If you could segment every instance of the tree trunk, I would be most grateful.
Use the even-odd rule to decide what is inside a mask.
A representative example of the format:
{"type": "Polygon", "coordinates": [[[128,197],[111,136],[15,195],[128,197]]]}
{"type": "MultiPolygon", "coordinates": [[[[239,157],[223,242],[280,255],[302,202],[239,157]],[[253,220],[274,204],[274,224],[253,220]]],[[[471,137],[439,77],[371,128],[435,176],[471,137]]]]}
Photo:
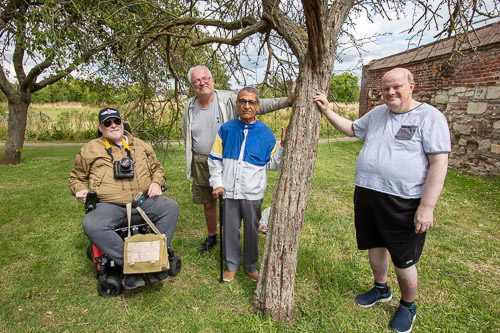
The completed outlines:
{"type": "Polygon", "coordinates": [[[324,90],[330,78],[329,70],[320,71],[313,70],[310,61],[301,66],[298,80],[293,112],[289,125],[283,159],[273,198],[269,227],[265,245],[259,278],[254,296],[253,305],[254,309],[271,316],[276,321],[290,322],[293,318],[295,309],[294,296],[295,276],[300,238],[313,177],[319,137],[321,118],[321,113],[313,103],[312,99],[318,90],[324,90]]]}
{"type": "Polygon", "coordinates": [[[24,142],[27,120],[27,116],[28,108],[30,103],[29,92],[23,92],[13,98],[8,99],[9,114],[8,119],[8,127],[7,138],[3,152],[0,160],[0,164],[6,165],[9,164],[19,164],[21,159],[21,155],[24,142]]]}

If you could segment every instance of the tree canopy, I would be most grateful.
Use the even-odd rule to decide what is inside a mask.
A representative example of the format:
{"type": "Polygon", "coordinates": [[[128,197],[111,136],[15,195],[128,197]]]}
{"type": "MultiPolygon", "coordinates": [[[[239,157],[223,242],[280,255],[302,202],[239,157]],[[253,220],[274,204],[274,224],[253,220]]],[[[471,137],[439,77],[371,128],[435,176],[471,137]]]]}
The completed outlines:
{"type": "MultiPolygon", "coordinates": [[[[151,100],[157,100],[156,96],[174,96],[163,108],[167,107],[179,109],[179,96],[188,92],[185,75],[190,66],[202,61],[209,62],[220,68],[220,57],[208,46],[191,50],[189,43],[191,28],[197,23],[191,16],[198,12],[191,2],[164,2],[140,0],[130,1],[43,0],[34,2],[23,0],[1,0],[0,13],[0,89],[7,99],[9,106],[7,140],[0,161],[5,164],[15,164],[20,162],[24,141],[28,106],[31,102],[32,94],[54,84],[77,70],[80,77],[100,80],[104,86],[112,85],[118,89],[130,87],[133,94],[124,95],[142,103],[134,109],[144,116],[150,108],[145,107],[147,101],[152,106],[151,100]]],[[[217,73],[221,86],[227,85],[227,76],[222,71],[217,73]]],[[[142,123],[155,124],[144,117],[142,123]]],[[[174,116],[172,122],[178,118],[174,116]]]]}
{"type": "Polygon", "coordinates": [[[339,75],[332,75],[332,77],[329,86],[329,92],[328,99],[332,101],[344,103],[351,103],[359,101],[360,87],[358,81],[358,77],[350,73],[343,73],[339,75]]]}

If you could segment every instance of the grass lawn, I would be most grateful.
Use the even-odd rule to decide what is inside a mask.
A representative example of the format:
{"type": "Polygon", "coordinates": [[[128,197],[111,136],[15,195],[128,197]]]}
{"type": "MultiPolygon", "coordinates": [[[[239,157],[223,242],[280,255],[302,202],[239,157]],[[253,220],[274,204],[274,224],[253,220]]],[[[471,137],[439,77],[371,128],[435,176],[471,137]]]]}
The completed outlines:
{"type": "MultiPolygon", "coordinates": [[[[168,188],[166,195],[180,202],[181,212],[172,246],[184,263],[178,277],[170,277],[166,283],[126,292],[115,298],[104,298],[97,295],[97,282],[85,253],[88,242],[81,228],[83,208],[70,194],[66,182],[79,146],[24,147],[22,165],[0,167],[0,332],[325,332],[385,332],[400,298],[394,271],[391,267],[389,281],[395,296],[391,302],[365,309],[355,305],[354,297],[372,286],[372,278],[366,252],[357,251],[353,223],[352,202],[355,159],[361,146],[360,141],[320,144],[313,186],[301,239],[295,292],[296,310],[295,322],[288,326],[252,313],[250,306],[255,286],[241,271],[230,284],[219,284],[219,249],[201,257],[195,250],[206,235],[206,228],[201,207],[191,204],[190,183],[185,180],[183,147],[172,147],[171,154],[164,160],[168,188]]],[[[426,246],[419,265],[420,287],[417,301],[418,313],[413,332],[499,332],[500,324],[500,178],[470,177],[451,169],[435,213],[436,227],[428,233],[426,246]]],[[[269,206],[276,175],[270,172],[270,183],[263,207],[269,206]]],[[[260,245],[263,249],[265,236],[261,235],[260,245]]]]}

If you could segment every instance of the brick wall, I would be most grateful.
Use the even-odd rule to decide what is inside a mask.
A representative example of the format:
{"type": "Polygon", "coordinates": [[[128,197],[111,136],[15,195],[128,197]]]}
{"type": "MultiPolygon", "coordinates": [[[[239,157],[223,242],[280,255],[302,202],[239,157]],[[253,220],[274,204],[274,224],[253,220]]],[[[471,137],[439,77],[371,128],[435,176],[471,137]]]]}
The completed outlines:
{"type": "Polygon", "coordinates": [[[374,65],[370,63],[363,68],[359,113],[360,117],[377,105],[383,104],[380,87],[381,79],[384,73],[395,67],[403,67],[408,69],[413,73],[416,84],[413,96],[416,100],[429,103],[442,111],[448,119],[451,134],[452,150],[450,157],[450,166],[477,175],[500,175],[500,42],[480,47],[475,54],[472,50],[464,51],[455,61],[452,66],[444,66],[447,55],[401,64],[395,64],[390,67],[370,69],[374,65]]]}

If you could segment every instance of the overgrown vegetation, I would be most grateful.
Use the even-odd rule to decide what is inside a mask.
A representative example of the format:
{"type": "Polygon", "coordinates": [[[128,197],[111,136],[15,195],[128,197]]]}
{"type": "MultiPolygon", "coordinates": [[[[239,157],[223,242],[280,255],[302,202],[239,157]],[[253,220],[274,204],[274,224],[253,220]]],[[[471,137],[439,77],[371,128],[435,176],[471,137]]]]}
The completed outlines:
{"type": "Polygon", "coordinates": [[[127,102],[130,98],[131,91],[123,89],[118,89],[110,83],[104,83],[102,79],[89,80],[75,79],[70,76],[67,79],[58,81],[54,84],[47,87],[32,94],[31,99],[32,103],[38,104],[51,103],[66,103],[75,102],[87,104],[98,105],[101,103],[118,104],[127,102]]]}
{"type": "MultiPolygon", "coordinates": [[[[96,137],[96,130],[98,125],[97,114],[101,107],[76,103],[48,103],[44,104],[32,104],[29,109],[26,133],[26,142],[75,141],[87,141],[96,137]]],[[[156,137],[161,138],[165,137],[168,131],[170,140],[175,141],[182,141],[181,124],[181,119],[173,119],[176,115],[171,113],[168,106],[160,103],[149,104],[157,109],[163,108],[164,114],[154,113],[162,119],[152,124],[145,123],[141,116],[134,113],[134,109],[127,105],[116,106],[125,116],[126,121],[130,123],[131,127],[136,135],[150,142],[156,137]]],[[[291,115],[290,108],[257,117],[262,121],[266,123],[279,138],[281,127],[287,126],[291,115]]],[[[342,115],[352,120],[357,119],[358,115],[358,104],[340,104],[331,104],[331,107],[342,115]]],[[[7,134],[7,104],[0,104],[0,141],[6,140],[7,134]]],[[[327,120],[322,120],[321,138],[335,138],[343,136],[331,126],[327,120]]]]}
{"type": "MultiPolygon", "coordinates": [[[[241,271],[231,284],[219,284],[219,249],[201,257],[196,250],[206,233],[202,208],[191,203],[190,183],[185,180],[184,155],[181,147],[173,147],[165,162],[168,189],[166,194],[180,203],[180,216],[172,245],[184,263],[180,274],[163,284],[123,293],[119,298],[105,299],[98,296],[90,262],[84,253],[88,242],[81,228],[83,208],[69,193],[67,179],[79,146],[42,147],[25,147],[22,165],[0,166],[0,247],[0,332],[143,332],[385,332],[399,298],[394,271],[390,269],[389,281],[394,293],[393,301],[365,309],[355,306],[354,297],[372,286],[372,277],[365,252],[357,250],[353,223],[352,202],[355,160],[362,142],[319,144],[318,156],[309,204],[302,233],[297,272],[295,321],[289,326],[273,322],[249,311],[255,285],[241,271]]],[[[500,178],[471,177],[450,169],[442,196],[436,208],[436,226],[428,235],[422,259],[419,264],[420,286],[418,297],[419,314],[414,325],[414,332],[496,332],[500,326],[500,231],[498,227],[500,223],[500,178]]],[[[269,172],[270,182],[263,207],[270,206],[276,173],[269,172]]],[[[260,247],[264,246],[265,236],[260,235],[260,247]]]]}

